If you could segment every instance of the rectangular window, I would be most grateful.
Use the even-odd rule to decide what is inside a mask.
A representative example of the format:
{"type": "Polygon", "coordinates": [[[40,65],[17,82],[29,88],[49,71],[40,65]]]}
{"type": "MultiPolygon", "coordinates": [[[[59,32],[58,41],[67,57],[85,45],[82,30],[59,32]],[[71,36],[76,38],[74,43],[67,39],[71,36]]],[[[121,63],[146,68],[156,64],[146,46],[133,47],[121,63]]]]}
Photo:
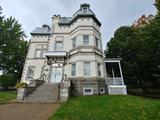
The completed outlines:
{"type": "Polygon", "coordinates": [[[42,54],[41,49],[36,49],[35,52],[35,58],[40,58],[42,54]]]}
{"type": "Polygon", "coordinates": [[[35,67],[33,65],[32,67],[28,67],[27,75],[26,79],[27,77],[27,80],[32,80],[33,79],[35,67]]]}
{"type": "Polygon", "coordinates": [[[46,51],[46,49],[43,49],[42,53],[42,57],[45,58],[45,55],[44,55],[46,51]]]}
{"type": "Polygon", "coordinates": [[[90,76],[90,62],[85,62],[84,65],[84,75],[86,76],[90,76]]]}
{"type": "Polygon", "coordinates": [[[76,47],[76,37],[72,39],[72,44],[73,48],[76,47]]]}
{"type": "Polygon", "coordinates": [[[44,58],[45,57],[44,54],[45,53],[47,49],[47,45],[37,45],[35,51],[35,58],[44,58]]]}
{"type": "Polygon", "coordinates": [[[97,37],[95,37],[96,47],[99,47],[99,41],[97,37]]]}
{"type": "Polygon", "coordinates": [[[83,35],[83,42],[84,46],[89,46],[89,35],[83,35]]]}
{"type": "Polygon", "coordinates": [[[44,55],[47,50],[47,46],[45,44],[42,49],[42,57],[45,58],[45,56],[44,55]]]}
{"type": "Polygon", "coordinates": [[[100,88],[100,94],[105,94],[105,88],[101,87],[103,88],[100,88]]]}
{"type": "Polygon", "coordinates": [[[72,71],[71,75],[72,73],[72,76],[76,76],[76,63],[73,63],[72,66],[71,70],[72,68],[71,72],[72,71]]]}
{"type": "Polygon", "coordinates": [[[101,64],[99,63],[97,64],[98,70],[98,76],[101,76],[101,64]]]}
{"type": "Polygon", "coordinates": [[[87,7],[84,7],[83,10],[84,13],[87,13],[87,7]]]}
{"type": "Polygon", "coordinates": [[[83,94],[86,95],[93,95],[93,88],[83,88],[83,94]]]}
{"type": "Polygon", "coordinates": [[[59,41],[58,40],[55,44],[55,51],[63,51],[63,42],[59,41]]]}

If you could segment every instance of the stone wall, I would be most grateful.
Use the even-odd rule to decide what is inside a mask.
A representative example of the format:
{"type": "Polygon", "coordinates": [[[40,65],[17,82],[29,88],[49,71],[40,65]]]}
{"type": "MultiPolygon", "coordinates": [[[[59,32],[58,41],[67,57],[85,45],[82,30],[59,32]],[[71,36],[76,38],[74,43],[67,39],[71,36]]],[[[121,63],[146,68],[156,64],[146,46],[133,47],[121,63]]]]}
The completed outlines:
{"type": "Polygon", "coordinates": [[[80,78],[76,77],[78,78],[69,78],[71,82],[71,94],[77,96],[84,95],[84,91],[83,93],[84,88],[89,88],[93,89],[93,95],[105,94],[106,92],[106,83],[104,78],[93,77],[89,78],[80,78]],[[101,89],[104,89],[104,93],[100,92],[101,89]]]}

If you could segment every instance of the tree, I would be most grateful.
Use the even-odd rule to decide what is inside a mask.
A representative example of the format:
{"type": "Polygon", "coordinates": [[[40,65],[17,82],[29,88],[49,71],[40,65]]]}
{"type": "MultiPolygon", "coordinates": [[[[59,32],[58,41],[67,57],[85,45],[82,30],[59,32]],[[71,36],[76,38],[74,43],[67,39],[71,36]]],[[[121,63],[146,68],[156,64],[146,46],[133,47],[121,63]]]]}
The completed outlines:
{"type": "Polygon", "coordinates": [[[12,17],[6,18],[2,16],[0,16],[0,71],[4,72],[3,73],[3,75],[8,75],[13,77],[15,81],[20,80],[20,76],[21,76],[23,66],[25,59],[26,54],[27,52],[28,42],[26,41],[24,41],[25,35],[23,29],[22,31],[22,27],[15,18],[12,17]]]}
{"type": "Polygon", "coordinates": [[[160,14],[160,0],[156,0],[155,2],[155,6],[156,6],[158,12],[157,13],[159,16],[160,14]]]}
{"type": "Polygon", "coordinates": [[[150,23],[138,28],[134,28],[133,26],[124,26],[117,29],[115,33],[113,38],[111,39],[107,45],[107,48],[106,57],[119,57],[123,59],[122,61],[122,65],[124,74],[124,78],[127,85],[130,87],[134,86],[135,87],[141,87],[145,91],[146,88],[151,87],[159,87],[160,85],[160,67],[159,69],[160,63],[159,65],[160,57],[160,15],[159,13],[160,9],[159,0],[157,0],[156,6],[158,11],[157,15],[154,19],[150,21],[150,23]]]}

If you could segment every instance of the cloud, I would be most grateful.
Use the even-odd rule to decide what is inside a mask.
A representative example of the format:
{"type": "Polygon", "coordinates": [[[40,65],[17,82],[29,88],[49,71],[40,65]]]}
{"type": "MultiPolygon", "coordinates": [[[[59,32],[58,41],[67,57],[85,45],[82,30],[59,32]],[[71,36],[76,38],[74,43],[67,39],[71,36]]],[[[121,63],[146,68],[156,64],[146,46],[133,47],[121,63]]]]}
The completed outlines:
{"type": "Polygon", "coordinates": [[[16,18],[23,26],[24,30],[26,31],[27,35],[36,27],[40,26],[43,24],[50,24],[51,26],[51,17],[55,14],[59,14],[62,16],[71,16],[79,9],[80,5],[80,4],[85,2],[90,4],[91,6],[92,11],[96,14],[97,18],[101,21],[102,25],[102,30],[101,28],[102,34],[103,46],[105,49],[106,42],[110,40],[110,39],[113,35],[115,30],[119,27],[125,25],[131,25],[135,19],[136,20],[139,17],[144,14],[155,14],[156,8],[153,6],[154,0],[1,0],[0,3],[3,9],[3,14],[7,17],[12,16],[16,18]]]}

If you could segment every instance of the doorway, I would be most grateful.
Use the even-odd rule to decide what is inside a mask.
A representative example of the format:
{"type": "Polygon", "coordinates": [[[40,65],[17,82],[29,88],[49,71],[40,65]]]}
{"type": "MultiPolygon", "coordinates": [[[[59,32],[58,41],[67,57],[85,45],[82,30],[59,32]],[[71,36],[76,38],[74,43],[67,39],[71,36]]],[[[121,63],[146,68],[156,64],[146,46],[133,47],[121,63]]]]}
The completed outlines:
{"type": "Polygon", "coordinates": [[[51,71],[51,76],[50,83],[59,83],[61,81],[63,73],[63,68],[61,67],[53,67],[51,71]]]}

